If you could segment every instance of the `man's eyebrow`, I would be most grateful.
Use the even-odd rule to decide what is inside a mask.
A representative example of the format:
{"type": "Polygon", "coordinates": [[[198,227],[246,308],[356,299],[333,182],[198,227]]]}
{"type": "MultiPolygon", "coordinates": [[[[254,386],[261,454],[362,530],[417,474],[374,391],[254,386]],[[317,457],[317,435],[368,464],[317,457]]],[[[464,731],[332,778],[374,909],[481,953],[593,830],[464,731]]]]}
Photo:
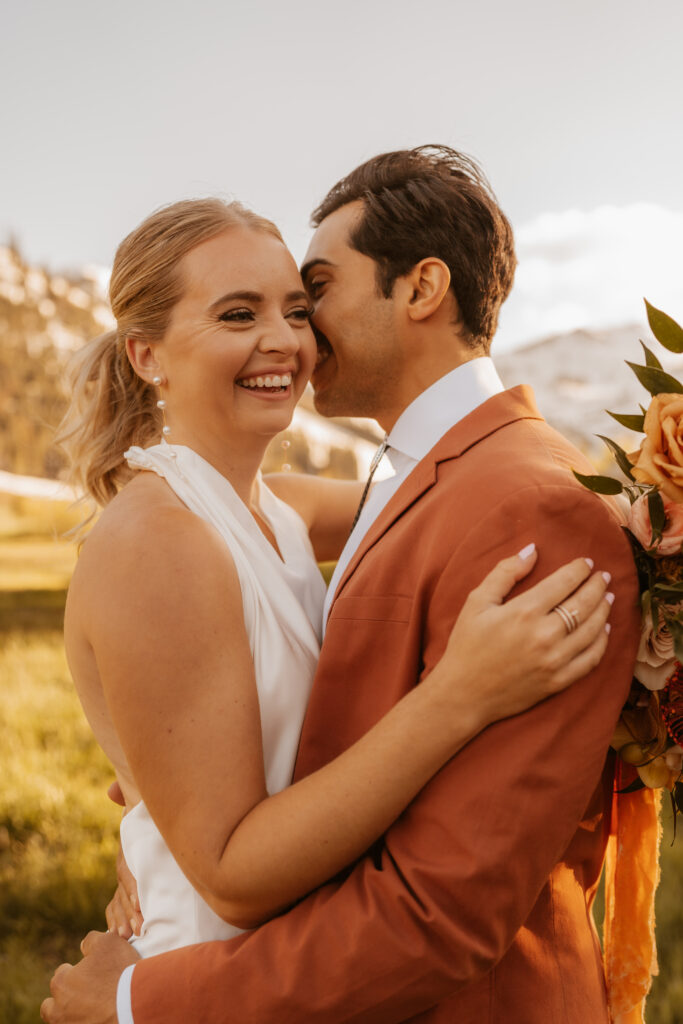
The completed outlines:
{"type": "MultiPolygon", "coordinates": [[[[254,305],[262,304],[266,299],[262,293],[246,290],[238,290],[226,294],[212,303],[209,308],[210,312],[214,311],[225,304],[234,300],[248,302],[254,305]]],[[[305,291],[301,289],[293,290],[285,295],[285,302],[290,302],[302,300],[308,301],[308,297],[305,291]]]]}
{"type": "Polygon", "coordinates": [[[309,261],[302,266],[300,272],[302,278],[305,283],[307,278],[314,266],[323,265],[332,267],[336,266],[331,261],[323,258],[316,258],[309,261]]]}

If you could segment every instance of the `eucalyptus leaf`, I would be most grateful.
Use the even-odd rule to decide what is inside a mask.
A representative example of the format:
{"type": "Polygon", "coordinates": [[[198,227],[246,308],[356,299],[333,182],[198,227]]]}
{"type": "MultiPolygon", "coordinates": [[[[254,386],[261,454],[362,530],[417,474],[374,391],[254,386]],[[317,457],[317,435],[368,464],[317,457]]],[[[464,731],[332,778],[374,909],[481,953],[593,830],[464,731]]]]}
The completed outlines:
{"type": "Polygon", "coordinates": [[[683,812],[683,782],[678,782],[674,784],[673,795],[676,802],[677,807],[679,811],[683,812]]]}
{"type": "Polygon", "coordinates": [[[663,531],[666,525],[666,514],[662,497],[658,489],[654,487],[648,494],[647,498],[648,504],[648,508],[652,530],[651,547],[661,540],[663,531]]]}
{"type": "Polygon", "coordinates": [[[655,354],[648,348],[642,340],[640,342],[644,352],[647,366],[656,368],[663,369],[662,365],[655,354]]]}
{"type": "Polygon", "coordinates": [[[683,385],[674,377],[664,371],[654,367],[644,366],[626,361],[628,366],[632,369],[641,384],[652,396],[662,393],[683,393],[683,385]]]}
{"type": "Polygon", "coordinates": [[[644,414],[619,414],[606,410],[607,414],[623,426],[631,430],[642,433],[644,429],[644,414]]]}
{"type": "Polygon", "coordinates": [[[683,328],[667,314],[653,306],[644,298],[646,307],[649,325],[656,339],[668,350],[677,353],[683,352],[683,328]]]}
{"type": "Polygon", "coordinates": [[[656,583],[652,589],[659,594],[666,592],[667,593],[679,594],[683,593],[683,581],[678,582],[664,583],[656,583]]]}
{"type": "Polygon", "coordinates": [[[605,443],[612,453],[619,467],[622,471],[630,480],[635,482],[632,472],[632,465],[626,452],[615,442],[606,436],[600,435],[596,435],[605,443]]]}
{"type": "Polygon", "coordinates": [[[595,493],[606,495],[615,495],[623,492],[623,486],[621,482],[611,477],[599,475],[583,475],[572,469],[572,471],[577,480],[584,486],[595,493]]]}

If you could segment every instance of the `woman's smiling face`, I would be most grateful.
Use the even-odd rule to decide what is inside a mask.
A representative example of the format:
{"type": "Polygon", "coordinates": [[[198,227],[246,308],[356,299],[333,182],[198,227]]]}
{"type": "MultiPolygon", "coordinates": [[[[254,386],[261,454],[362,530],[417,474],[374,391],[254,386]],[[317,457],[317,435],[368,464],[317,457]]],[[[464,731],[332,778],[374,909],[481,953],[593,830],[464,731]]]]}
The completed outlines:
{"type": "Polygon", "coordinates": [[[183,258],[180,267],[184,288],[181,300],[175,305],[164,340],[153,348],[165,382],[163,389],[171,443],[196,443],[202,440],[246,441],[250,437],[269,438],[286,428],[314,367],[316,347],[309,321],[309,305],[296,264],[283,242],[265,231],[238,224],[194,248],[183,258]]]}

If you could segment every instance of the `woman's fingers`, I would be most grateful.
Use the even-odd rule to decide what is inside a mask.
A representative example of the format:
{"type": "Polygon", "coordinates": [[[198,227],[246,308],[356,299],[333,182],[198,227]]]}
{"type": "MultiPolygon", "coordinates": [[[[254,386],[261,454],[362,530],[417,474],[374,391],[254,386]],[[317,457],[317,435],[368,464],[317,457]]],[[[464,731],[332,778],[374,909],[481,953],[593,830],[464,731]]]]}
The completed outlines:
{"type": "Polygon", "coordinates": [[[488,573],[479,586],[471,592],[470,599],[474,600],[484,606],[502,604],[504,599],[516,583],[526,576],[534,566],[537,560],[537,551],[534,544],[529,544],[516,555],[502,560],[488,573]]]}
{"type": "Polygon", "coordinates": [[[127,939],[131,937],[133,933],[133,928],[130,919],[120,895],[120,889],[117,890],[106,909],[105,914],[108,930],[114,932],[127,939]]]}
{"type": "Polygon", "coordinates": [[[562,636],[574,636],[585,623],[589,620],[596,610],[606,604],[608,611],[614,599],[614,595],[608,592],[607,588],[610,580],[610,573],[597,572],[592,575],[579,589],[559,603],[547,614],[552,626],[554,635],[561,639],[562,636]],[[568,629],[568,624],[574,623],[574,629],[568,629]]]}
{"type": "Polygon", "coordinates": [[[543,612],[550,612],[553,608],[567,600],[588,578],[594,569],[593,560],[585,558],[576,558],[555,571],[537,583],[523,594],[512,600],[519,602],[522,607],[543,612]]]}
{"type": "Polygon", "coordinates": [[[136,935],[140,935],[143,919],[140,911],[136,879],[128,867],[121,846],[117,858],[117,878],[119,884],[117,894],[123,907],[126,918],[130,923],[131,928],[136,935]]]}
{"type": "Polygon", "coordinates": [[[609,637],[608,632],[603,625],[594,641],[554,674],[550,680],[549,694],[555,694],[560,692],[592,671],[600,662],[607,648],[609,637]]]}

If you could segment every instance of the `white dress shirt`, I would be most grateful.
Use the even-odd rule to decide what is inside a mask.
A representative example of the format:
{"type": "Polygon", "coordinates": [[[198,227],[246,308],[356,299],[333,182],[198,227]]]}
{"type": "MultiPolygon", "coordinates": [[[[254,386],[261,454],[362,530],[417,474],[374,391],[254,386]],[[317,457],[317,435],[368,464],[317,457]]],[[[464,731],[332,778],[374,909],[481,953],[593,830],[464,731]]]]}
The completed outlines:
{"type": "MultiPolygon", "coordinates": [[[[383,456],[389,459],[394,471],[393,475],[373,485],[360,517],[343,550],[328,589],[324,609],[325,623],[338,584],[350,561],[373,522],[417,464],[453,426],[489,398],[503,391],[504,387],[490,357],[478,357],[459,366],[438,380],[423,392],[404,410],[388,436],[389,451],[383,456]]],[[[125,969],[119,980],[117,992],[117,1007],[118,1024],[134,1024],[131,1001],[132,966],[125,969]]]]}
{"type": "Polygon", "coordinates": [[[343,550],[332,577],[326,596],[323,618],[325,624],[338,585],[349,563],[370,527],[412,470],[453,426],[486,400],[505,389],[490,357],[479,357],[458,366],[421,393],[402,413],[387,438],[389,447],[384,457],[389,460],[394,471],[392,476],[373,484],[358,521],[343,550]]]}

